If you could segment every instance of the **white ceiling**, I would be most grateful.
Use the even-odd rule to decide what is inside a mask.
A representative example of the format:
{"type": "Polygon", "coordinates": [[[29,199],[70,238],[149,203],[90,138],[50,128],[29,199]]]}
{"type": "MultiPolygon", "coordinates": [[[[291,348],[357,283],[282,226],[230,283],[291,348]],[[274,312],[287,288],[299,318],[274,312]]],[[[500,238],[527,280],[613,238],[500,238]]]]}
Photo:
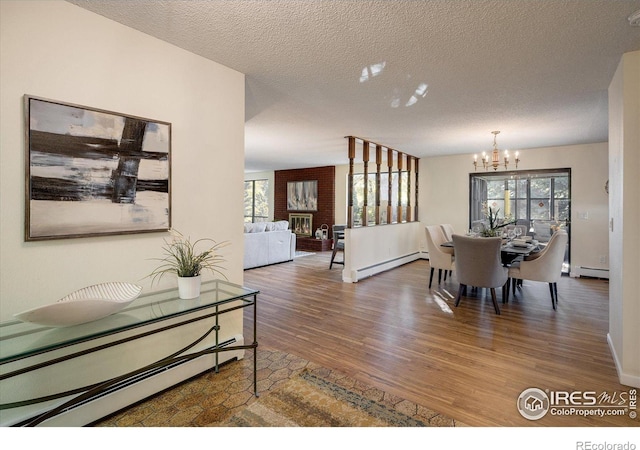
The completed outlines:
{"type": "Polygon", "coordinates": [[[627,17],[640,8],[640,0],[500,0],[366,1],[344,0],[321,1],[281,0],[255,1],[233,0],[186,1],[168,0],[68,0],[77,5],[246,74],[245,166],[247,171],[287,169],[347,163],[347,135],[359,136],[418,157],[479,152],[492,148],[492,130],[500,130],[499,148],[521,149],[608,141],[607,88],[623,53],[640,49],[640,27],[630,27],[627,17]]]}

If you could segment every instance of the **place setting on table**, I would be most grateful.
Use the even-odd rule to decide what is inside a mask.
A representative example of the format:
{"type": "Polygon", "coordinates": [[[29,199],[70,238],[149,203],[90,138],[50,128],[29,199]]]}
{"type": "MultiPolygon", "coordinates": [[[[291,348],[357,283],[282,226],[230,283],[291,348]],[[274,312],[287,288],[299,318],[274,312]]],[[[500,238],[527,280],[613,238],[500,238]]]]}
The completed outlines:
{"type": "MultiPolygon", "coordinates": [[[[503,231],[502,236],[492,236],[495,237],[501,237],[503,242],[501,249],[502,259],[503,265],[507,266],[514,262],[519,257],[526,257],[541,251],[539,242],[531,236],[522,235],[522,229],[517,227],[503,231]]],[[[482,234],[478,226],[475,226],[467,232],[465,236],[475,237],[479,239],[486,238],[482,234]]],[[[453,241],[448,241],[441,244],[442,247],[453,248],[454,246],[453,241]]]]}

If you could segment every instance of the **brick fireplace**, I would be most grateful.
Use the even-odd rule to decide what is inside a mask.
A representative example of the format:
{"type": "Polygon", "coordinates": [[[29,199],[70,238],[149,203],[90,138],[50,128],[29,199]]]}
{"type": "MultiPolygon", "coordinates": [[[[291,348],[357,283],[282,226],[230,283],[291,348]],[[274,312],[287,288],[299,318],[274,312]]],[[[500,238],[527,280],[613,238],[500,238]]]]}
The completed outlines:
{"type": "MultiPolygon", "coordinates": [[[[335,166],[331,166],[274,171],[274,216],[275,220],[289,220],[289,214],[312,214],[312,237],[298,236],[296,248],[300,250],[313,251],[327,251],[331,249],[331,239],[325,241],[314,239],[316,229],[326,224],[330,231],[335,222],[335,166]],[[309,211],[289,210],[287,204],[287,183],[300,181],[317,181],[317,211],[309,211]]],[[[329,230],[329,239],[332,234],[329,230]]]]}

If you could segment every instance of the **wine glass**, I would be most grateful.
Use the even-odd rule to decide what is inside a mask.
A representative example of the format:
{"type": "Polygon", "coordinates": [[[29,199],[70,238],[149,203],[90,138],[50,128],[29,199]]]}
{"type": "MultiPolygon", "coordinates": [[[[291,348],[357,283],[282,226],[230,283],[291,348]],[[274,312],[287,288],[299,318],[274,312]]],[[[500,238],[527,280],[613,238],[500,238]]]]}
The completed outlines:
{"type": "Polygon", "coordinates": [[[515,230],[515,234],[516,238],[519,238],[522,234],[522,229],[520,227],[516,227],[515,230]]]}
{"type": "Polygon", "coordinates": [[[509,229],[507,233],[508,233],[509,242],[513,240],[515,236],[515,232],[514,229],[509,229]]]}
{"type": "Polygon", "coordinates": [[[473,233],[474,237],[476,237],[478,236],[480,231],[480,227],[478,225],[474,225],[473,228],[473,233]]]}

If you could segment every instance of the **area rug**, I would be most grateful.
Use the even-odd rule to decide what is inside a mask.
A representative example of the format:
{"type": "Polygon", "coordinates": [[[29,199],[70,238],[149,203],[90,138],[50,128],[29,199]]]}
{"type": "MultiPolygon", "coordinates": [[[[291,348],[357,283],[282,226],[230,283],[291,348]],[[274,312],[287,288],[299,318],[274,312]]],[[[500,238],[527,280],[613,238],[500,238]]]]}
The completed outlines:
{"type": "Polygon", "coordinates": [[[328,376],[305,369],[298,375],[260,397],[254,402],[218,425],[224,427],[402,427],[457,426],[454,421],[426,408],[420,406],[366,385],[346,376],[336,378],[334,374],[328,376]]]}

